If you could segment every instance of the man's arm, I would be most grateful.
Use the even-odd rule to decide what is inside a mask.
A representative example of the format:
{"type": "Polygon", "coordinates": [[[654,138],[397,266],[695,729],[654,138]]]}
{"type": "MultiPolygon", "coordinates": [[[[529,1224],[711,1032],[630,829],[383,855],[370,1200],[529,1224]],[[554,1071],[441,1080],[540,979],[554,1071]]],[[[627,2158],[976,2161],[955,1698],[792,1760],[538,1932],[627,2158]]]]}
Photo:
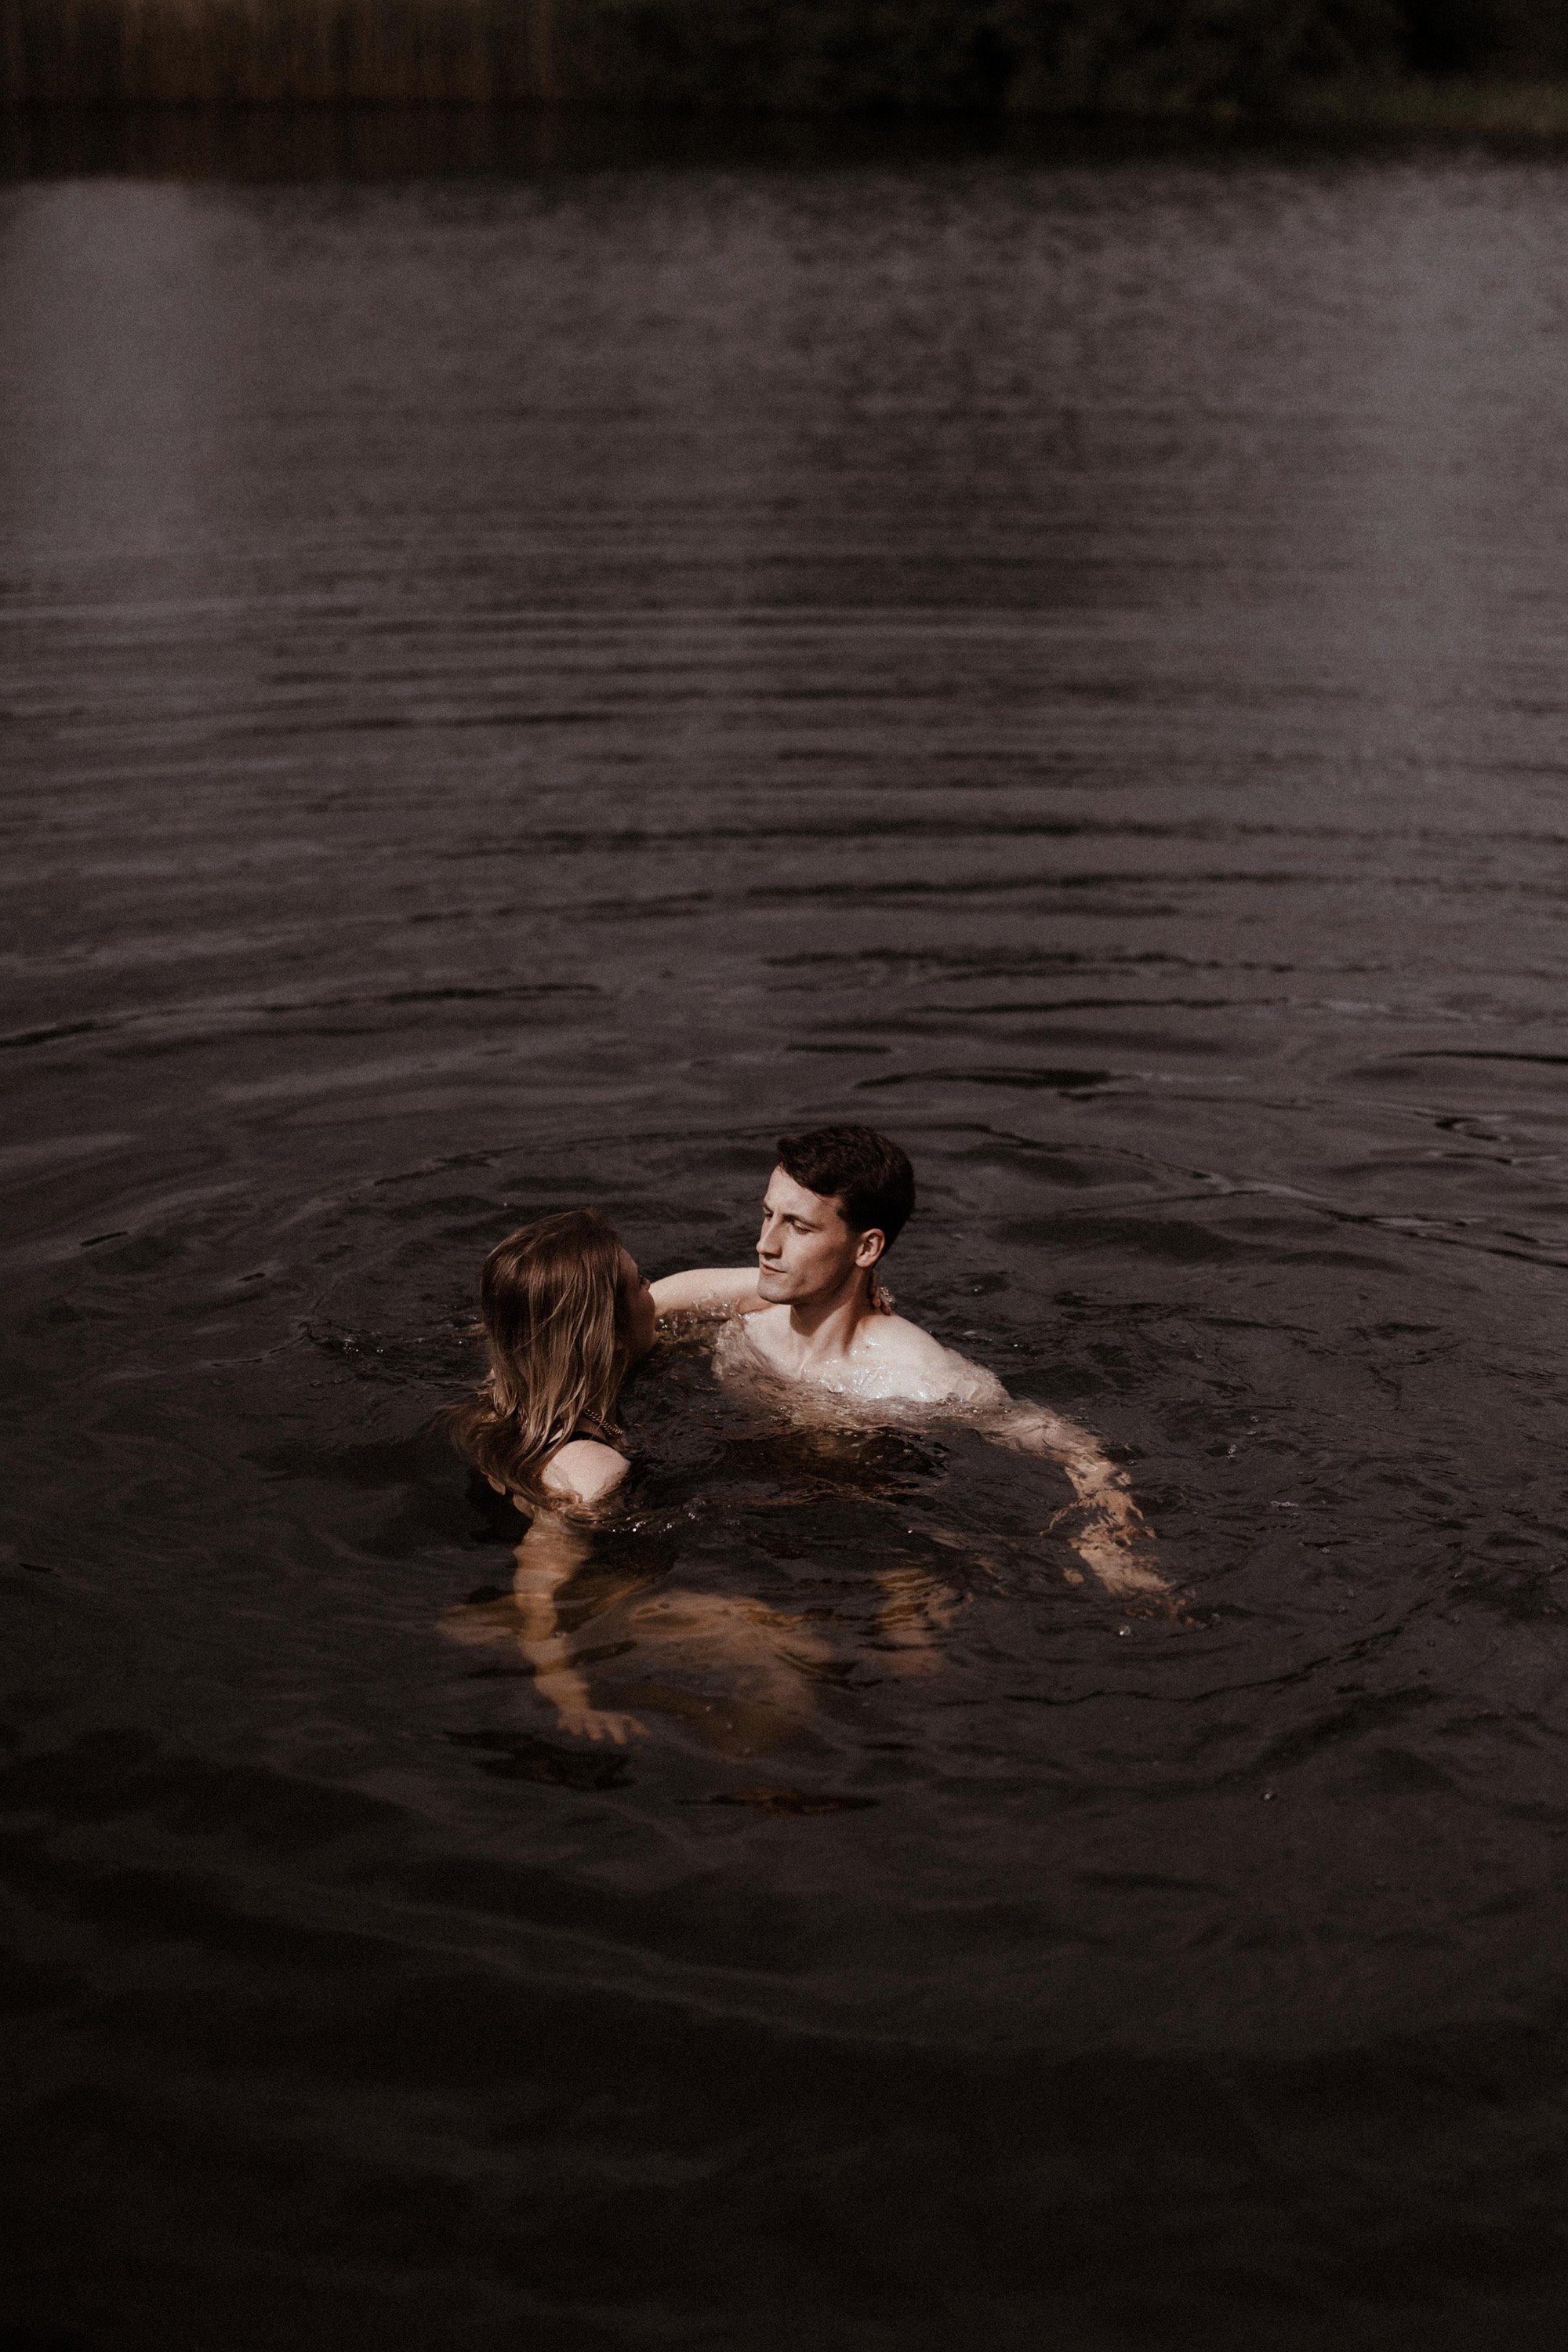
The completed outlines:
{"type": "Polygon", "coordinates": [[[1078,1502],[1067,1510],[1080,1522],[1068,1537],[1079,1556],[1107,1591],[1119,1597],[1167,1595],[1172,1588],[1152,1564],[1153,1538],[1133,1499],[1126,1475],[1110,1461],[1092,1436],[1074,1423],[1040,1406],[1003,1397],[983,1425],[985,1435],[1010,1449],[1058,1461],[1073,1486],[1078,1502]]]}
{"type": "Polygon", "coordinates": [[[1051,1523],[1068,1518],[1068,1539],[1102,1587],[1119,1598],[1166,1596],[1172,1588],[1152,1564],[1153,1539],[1133,1500],[1128,1480],[1089,1433],[1043,1406],[1013,1400],[994,1374],[944,1348],[929,1334],[894,1316],[886,1327],[885,1351],[910,1375],[907,1393],[912,1401],[944,1399],[995,1444],[1059,1462],[1073,1486],[1076,1500],[1051,1523]]]}
{"type": "Polygon", "coordinates": [[[674,1274],[654,1282],[650,1286],[660,1319],[682,1312],[751,1313],[763,1306],[757,1288],[757,1267],[706,1268],[674,1274]]]}

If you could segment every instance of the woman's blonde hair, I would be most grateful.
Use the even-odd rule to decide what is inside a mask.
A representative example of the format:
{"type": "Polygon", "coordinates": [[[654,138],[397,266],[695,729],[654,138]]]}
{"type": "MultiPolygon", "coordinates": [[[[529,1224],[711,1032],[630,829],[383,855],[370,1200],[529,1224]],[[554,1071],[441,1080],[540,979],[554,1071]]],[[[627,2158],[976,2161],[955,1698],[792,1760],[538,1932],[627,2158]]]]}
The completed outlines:
{"type": "Polygon", "coordinates": [[[584,1207],[540,1219],[504,1238],[485,1260],[480,1286],[481,1325],[489,1357],[489,1377],[451,1415],[452,1435],[459,1452],[486,1476],[536,1501],[543,1497],[539,1476],[549,1454],[588,1422],[607,1437],[616,1436],[616,1401],[632,1355],[620,1237],[601,1212],[584,1207]]]}

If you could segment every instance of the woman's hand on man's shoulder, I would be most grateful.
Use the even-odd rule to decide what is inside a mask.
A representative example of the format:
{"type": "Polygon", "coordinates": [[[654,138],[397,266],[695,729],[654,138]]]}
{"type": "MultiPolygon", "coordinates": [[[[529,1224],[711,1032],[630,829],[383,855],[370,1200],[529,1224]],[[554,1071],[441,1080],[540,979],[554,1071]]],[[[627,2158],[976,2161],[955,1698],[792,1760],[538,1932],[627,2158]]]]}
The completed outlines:
{"type": "Polygon", "coordinates": [[[682,1313],[724,1314],[748,1311],[763,1304],[758,1296],[756,1265],[742,1268],[701,1268],[667,1276],[650,1285],[660,1319],[682,1313]]]}

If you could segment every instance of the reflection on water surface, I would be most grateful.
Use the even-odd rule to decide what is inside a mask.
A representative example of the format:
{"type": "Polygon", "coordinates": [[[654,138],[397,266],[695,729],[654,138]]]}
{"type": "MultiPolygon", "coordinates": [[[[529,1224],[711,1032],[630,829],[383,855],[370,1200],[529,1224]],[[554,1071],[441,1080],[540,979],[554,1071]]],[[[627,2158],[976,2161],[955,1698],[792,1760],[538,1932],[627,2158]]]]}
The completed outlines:
{"type": "Polygon", "coordinates": [[[0,461],[7,755],[7,1266],[14,1339],[6,1761],[22,2126],[34,2214],[16,2315],[98,2344],[567,2343],[1278,2345],[1545,2341],[1561,2298],[1562,1393],[1563,385],[1568,184],[1556,163],[1129,159],[752,169],[685,164],[385,184],[20,180],[0,191],[0,461]],[[652,1272],[744,1255],[775,1133],[833,1116],[885,1125],[915,1156],[923,1202],[894,1263],[901,1308],[1120,1452],[1186,1598],[1186,1620],[1129,1618],[1066,1577],[1059,1475],[962,1431],[840,1435],[778,1427],[672,1347],[627,1397],[641,1467],[632,1511],[581,1578],[574,1635],[643,1734],[616,1754],[562,1736],[504,1636],[512,1528],[476,1505],[428,1421],[466,1379],[477,1265],[509,1222],[594,1199],[652,1272]]]}

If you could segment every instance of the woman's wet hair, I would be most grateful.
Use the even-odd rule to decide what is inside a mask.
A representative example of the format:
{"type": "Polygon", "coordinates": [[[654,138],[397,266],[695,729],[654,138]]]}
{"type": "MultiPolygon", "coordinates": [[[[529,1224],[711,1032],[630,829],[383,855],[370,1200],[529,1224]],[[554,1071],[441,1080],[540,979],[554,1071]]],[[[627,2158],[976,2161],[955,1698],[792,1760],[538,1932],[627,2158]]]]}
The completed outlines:
{"type": "Polygon", "coordinates": [[[613,1436],[617,1395],[633,1354],[621,1239],[607,1219],[595,1209],[583,1207],[541,1219],[508,1235],[488,1255],[480,1279],[481,1328],[489,1357],[489,1377],[450,1416],[451,1433],[459,1452],[485,1475],[536,1502],[543,1497],[539,1477],[548,1455],[586,1422],[613,1436]]]}
{"type": "Polygon", "coordinates": [[[915,1181],[911,1163],[902,1150],[887,1137],[864,1126],[829,1126],[778,1139],[777,1162],[793,1180],[819,1195],[837,1197],[845,1223],[856,1234],[879,1229],[889,1247],[915,1206],[915,1181]]]}

